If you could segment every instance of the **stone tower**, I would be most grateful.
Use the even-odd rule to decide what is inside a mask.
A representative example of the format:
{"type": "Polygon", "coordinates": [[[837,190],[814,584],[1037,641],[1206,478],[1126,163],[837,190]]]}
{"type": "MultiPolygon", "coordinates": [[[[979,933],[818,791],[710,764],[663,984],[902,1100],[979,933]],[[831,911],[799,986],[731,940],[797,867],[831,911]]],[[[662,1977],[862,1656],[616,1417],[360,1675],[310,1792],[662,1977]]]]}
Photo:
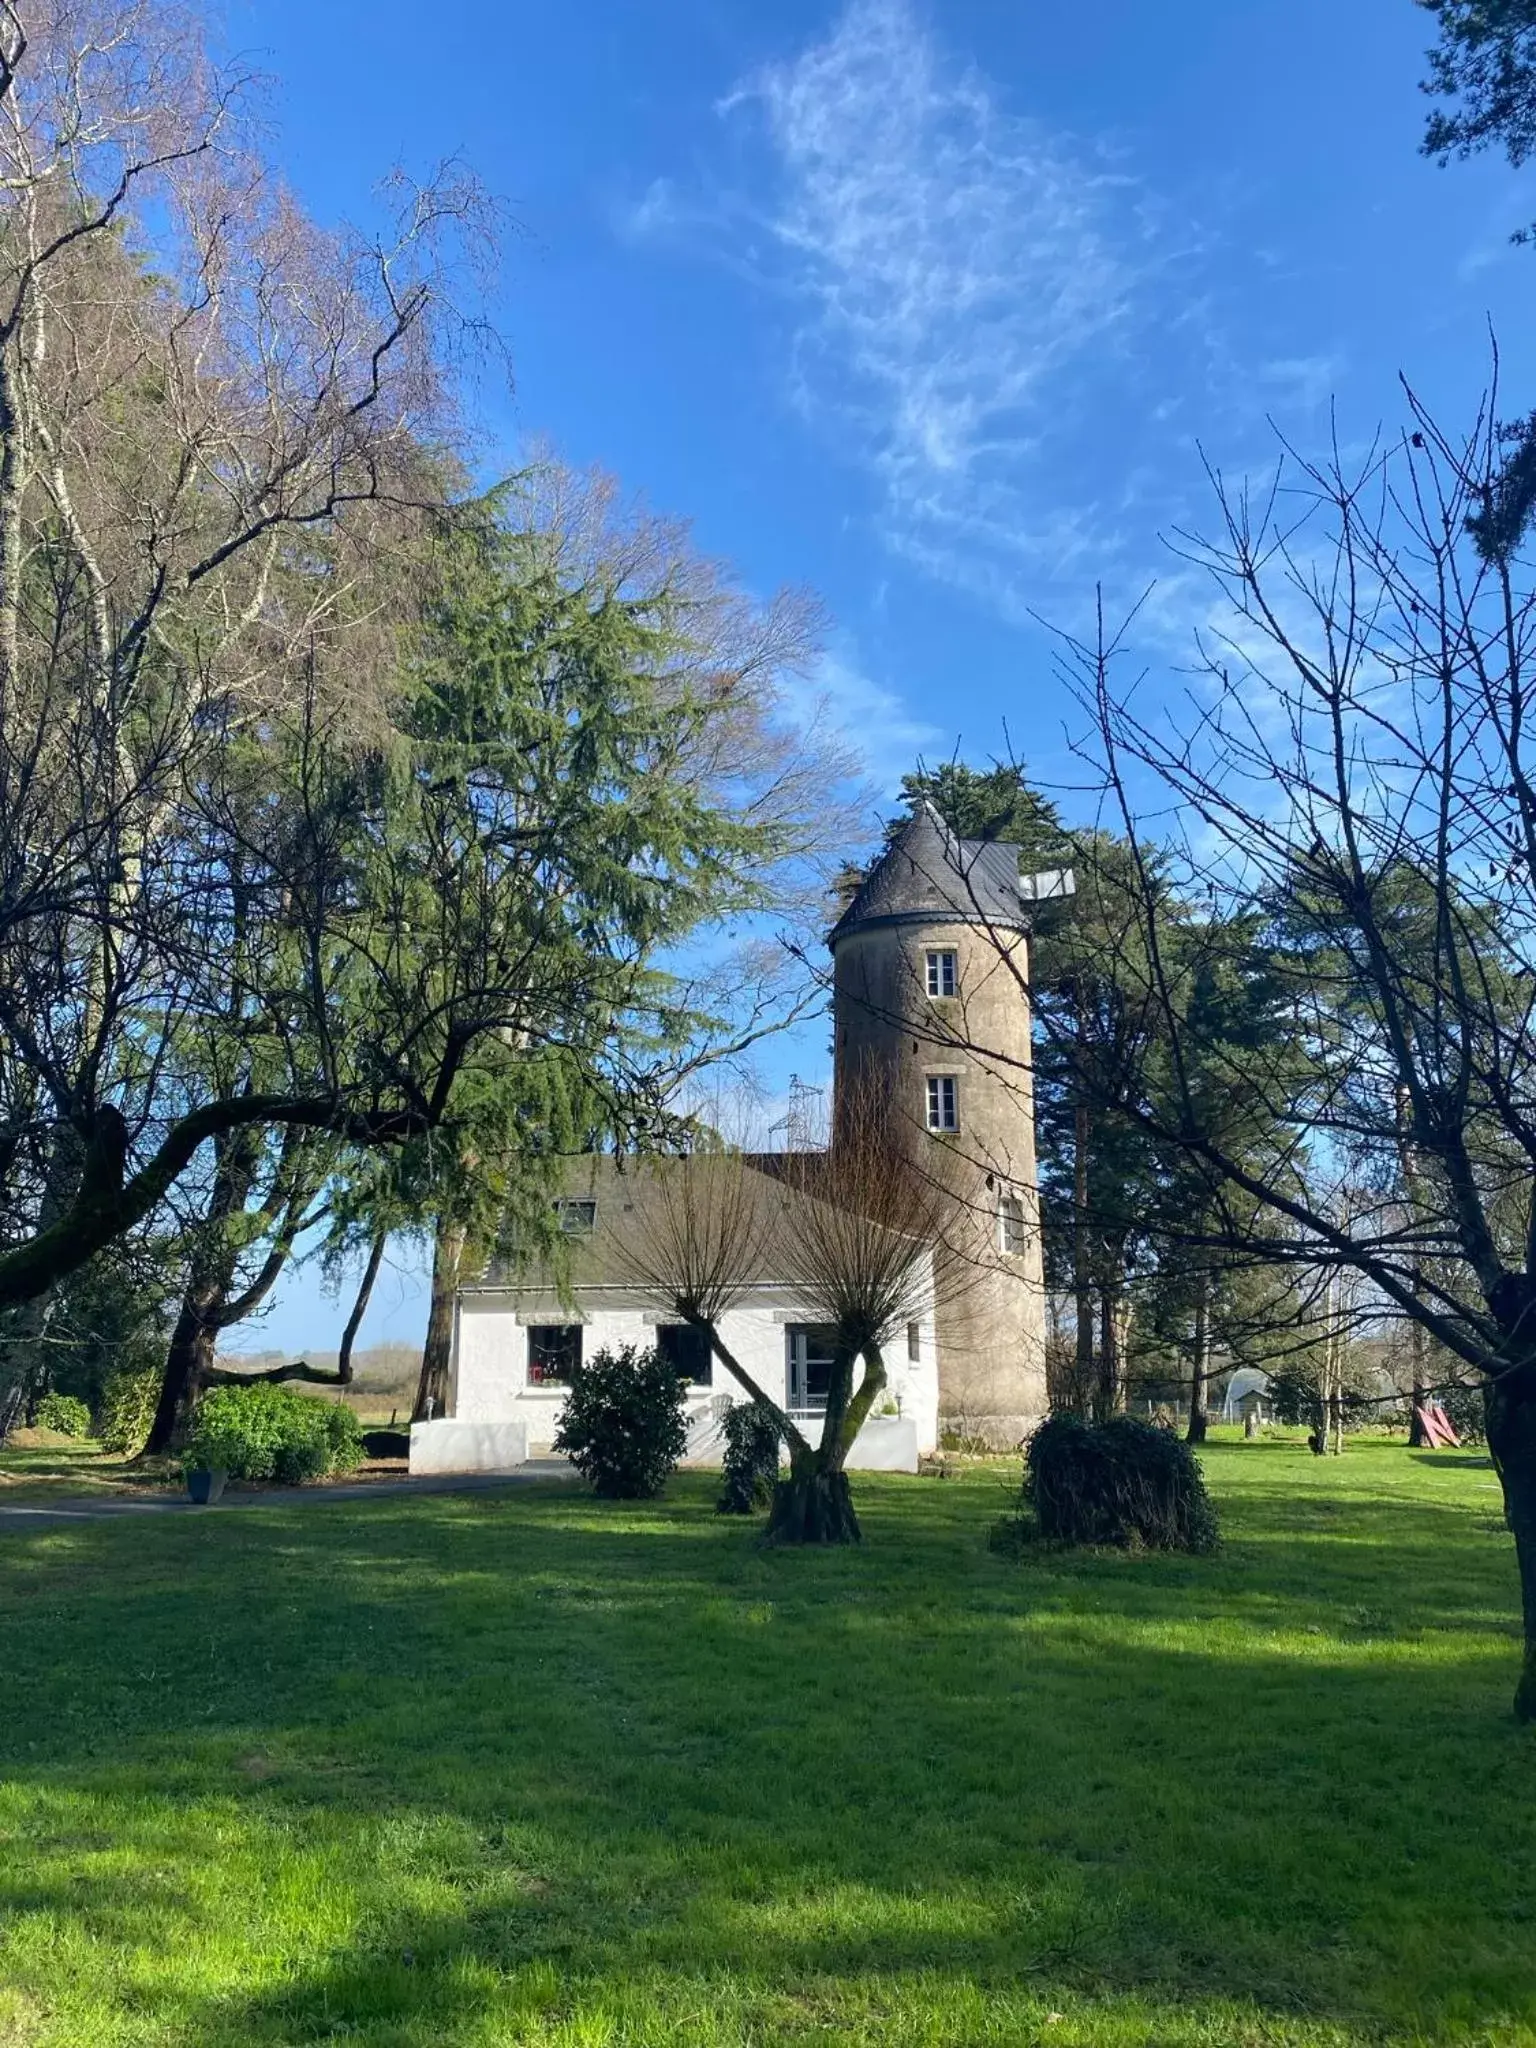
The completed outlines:
{"type": "Polygon", "coordinates": [[[958,840],[926,802],[913,811],[829,934],[834,966],[834,1111],[857,1077],[873,1077],[915,1165],[949,1189],[952,1225],[940,1258],[944,1269],[937,1306],[941,1425],[1010,1448],[1046,1413],[1044,1298],[1034,1128],[1030,1011],[1026,994],[1029,933],[1037,902],[1072,892],[1070,871],[1020,878],[1017,848],[1000,843],[958,840]]]}

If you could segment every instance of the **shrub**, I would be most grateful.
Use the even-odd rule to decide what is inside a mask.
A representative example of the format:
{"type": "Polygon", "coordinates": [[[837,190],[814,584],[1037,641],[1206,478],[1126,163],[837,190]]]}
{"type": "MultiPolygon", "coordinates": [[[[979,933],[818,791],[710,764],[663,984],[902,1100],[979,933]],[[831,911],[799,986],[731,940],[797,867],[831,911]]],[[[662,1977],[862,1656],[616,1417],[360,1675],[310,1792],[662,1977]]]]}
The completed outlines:
{"type": "Polygon", "coordinates": [[[1437,1397],[1462,1445],[1482,1444],[1486,1437],[1486,1418],[1483,1388],[1480,1383],[1470,1385],[1457,1383],[1441,1388],[1437,1397]]]}
{"type": "Polygon", "coordinates": [[[103,1389],[96,1436],[106,1449],[124,1456],[136,1456],[146,1442],[154,1417],[161,1384],[161,1366],[125,1365],[108,1376],[103,1389]]]}
{"type": "Polygon", "coordinates": [[[779,1426],[775,1418],[755,1401],[733,1403],[724,1417],[723,1430],[726,1445],[722,1471],[723,1485],[716,1511],[729,1514],[749,1514],[769,1504],[779,1468],[779,1426]]]}
{"type": "Polygon", "coordinates": [[[686,1447],[685,1384],[656,1351],[624,1346],[616,1351],[600,1350],[578,1372],[568,1396],[554,1443],[604,1498],[647,1499],[659,1494],[686,1447]]]}
{"type": "Polygon", "coordinates": [[[1141,1544],[1153,1549],[1209,1552],[1219,1540],[1216,1521],[1196,1458],[1181,1440],[1138,1419],[1119,1415],[1097,1426],[1072,1417],[1049,1418],[1031,1437],[1026,1454],[1025,1499],[1034,1512],[1041,1536],[1072,1544],[1141,1544]]]}
{"type": "Polygon", "coordinates": [[[259,1383],[248,1386],[221,1386],[204,1396],[183,1455],[186,1468],[222,1469],[238,1479],[270,1479],[286,1485],[355,1468],[362,1456],[361,1427],[354,1413],[343,1405],[304,1396],[282,1386],[259,1383]]]}
{"type": "Polygon", "coordinates": [[[88,1438],[91,1433],[91,1411],[84,1401],[63,1393],[52,1392],[43,1397],[37,1407],[37,1426],[71,1438],[88,1438]]]}

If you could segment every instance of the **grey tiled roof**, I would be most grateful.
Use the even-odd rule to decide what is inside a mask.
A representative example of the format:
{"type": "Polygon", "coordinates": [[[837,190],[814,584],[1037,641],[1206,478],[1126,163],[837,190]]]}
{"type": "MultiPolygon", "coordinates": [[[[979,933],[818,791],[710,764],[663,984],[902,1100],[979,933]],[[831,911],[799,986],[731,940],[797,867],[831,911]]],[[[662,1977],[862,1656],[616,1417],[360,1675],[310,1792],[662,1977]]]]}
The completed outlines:
{"type": "Polygon", "coordinates": [[[1018,847],[1003,842],[959,839],[946,827],[931,804],[920,803],[867,876],[831,932],[831,944],[862,924],[893,917],[979,918],[1005,927],[1026,925],[1036,890],[1020,883],[1018,847]]]}

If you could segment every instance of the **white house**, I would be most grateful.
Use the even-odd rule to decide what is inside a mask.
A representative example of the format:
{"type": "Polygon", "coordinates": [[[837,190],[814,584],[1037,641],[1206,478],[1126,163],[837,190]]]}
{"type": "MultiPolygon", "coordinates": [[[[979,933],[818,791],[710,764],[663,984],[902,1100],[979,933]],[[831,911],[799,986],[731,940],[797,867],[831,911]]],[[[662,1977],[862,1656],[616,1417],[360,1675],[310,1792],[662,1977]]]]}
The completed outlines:
{"type": "MultiPolygon", "coordinates": [[[[873,1074],[903,1156],[928,1185],[945,1188],[950,1210],[928,1265],[944,1264],[945,1286],[926,1290],[934,1305],[887,1340],[888,1391],[854,1447],[851,1468],[910,1463],[937,1445],[941,1426],[1005,1449],[1017,1444],[1045,1411],[1044,1300],[1035,1158],[1027,946],[1040,906],[1072,894],[1070,871],[1021,877],[1016,849],[998,842],[961,840],[923,803],[893,837],[830,932],[835,1101],[854,1100],[873,1074]]],[[[722,1408],[742,1394],[700,1336],[656,1309],[665,1291],[637,1284],[626,1241],[645,1228],[648,1177],[637,1163],[599,1156],[570,1162],[560,1205],[565,1259],[495,1268],[459,1293],[451,1415],[413,1432],[412,1466],[457,1469],[511,1461],[551,1445],[572,1374],[596,1351],[625,1344],[662,1347],[690,1381],[690,1455],[699,1462],[719,1458],[722,1408]]],[[[774,1253],[772,1227],[758,1232],[755,1270],[736,1276],[718,1329],[725,1347],[790,1415],[812,1427],[825,1408],[830,1360],[829,1334],[786,1278],[794,1262],[774,1253]]],[[[761,1209],[812,1199],[812,1154],[793,1177],[765,1156],[746,1167],[761,1209]]]]}
{"type": "MultiPolygon", "coordinates": [[[[624,1239],[643,1232],[655,1186],[645,1164],[597,1155],[572,1165],[559,1205],[567,1255],[560,1268],[498,1269],[460,1290],[455,1333],[452,1420],[476,1428],[461,1443],[496,1445],[493,1430],[518,1425],[531,1457],[552,1445],[571,1378],[586,1358],[627,1345],[661,1349],[688,1382],[689,1463],[718,1463],[722,1452],[721,1419],[731,1401],[749,1398],[699,1333],[652,1306],[653,1291],[625,1273],[624,1239]]],[[[829,1333],[772,1271],[771,1231],[758,1237],[758,1267],[718,1320],[722,1344],[813,1439],[825,1407],[832,1360],[829,1333]]],[[[887,1352],[888,1388],[849,1456],[850,1469],[915,1468],[918,1456],[937,1447],[939,1426],[939,1376],[933,1312],[930,1308],[897,1333],[887,1352]]],[[[772,1175],[745,1165],[757,1203],[768,1209],[807,1199],[772,1175]]],[[[932,1294],[918,1279],[914,1295],[932,1294]]]]}

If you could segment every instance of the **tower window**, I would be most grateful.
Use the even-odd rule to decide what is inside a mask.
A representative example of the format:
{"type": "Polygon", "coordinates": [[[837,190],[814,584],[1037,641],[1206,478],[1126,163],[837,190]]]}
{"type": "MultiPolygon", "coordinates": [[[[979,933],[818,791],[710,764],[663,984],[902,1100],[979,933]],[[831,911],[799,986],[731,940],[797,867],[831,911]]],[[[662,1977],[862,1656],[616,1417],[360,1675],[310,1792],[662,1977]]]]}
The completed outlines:
{"type": "Polygon", "coordinates": [[[595,1199],[577,1198],[562,1198],[555,1200],[554,1207],[560,1230],[565,1235],[590,1235],[595,1227],[597,1206],[595,1199]]]}
{"type": "Polygon", "coordinates": [[[956,1077],[949,1075],[931,1075],[926,1078],[926,1127],[933,1132],[953,1132],[959,1129],[958,1106],[958,1083],[956,1077]]]}
{"type": "Polygon", "coordinates": [[[954,997],[957,989],[957,972],[955,951],[929,951],[926,955],[926,985],[928,997],[954,997]]]}
{"type": "Polygon", "coordinates": [[[1004,1255],[1015,1256],[1024,1253],[1026,1226],[1023,1201],[1015,1194],[1005,1192],[1000,1196],[998,1216],[1000,1250],[1004,1255]]]}

